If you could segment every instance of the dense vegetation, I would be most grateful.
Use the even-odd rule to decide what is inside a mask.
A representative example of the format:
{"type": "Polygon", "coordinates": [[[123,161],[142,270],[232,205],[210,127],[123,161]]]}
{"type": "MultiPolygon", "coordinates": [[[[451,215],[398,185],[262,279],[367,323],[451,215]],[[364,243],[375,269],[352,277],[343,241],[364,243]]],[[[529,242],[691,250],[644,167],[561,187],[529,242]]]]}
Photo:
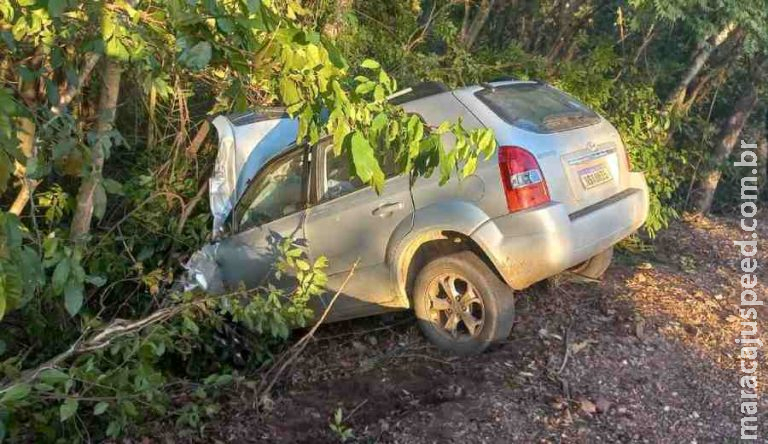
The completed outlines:
{"type": "Polygon", "coordinates": [[[215,146],[206,117],[276,103],[301,119],[300,138],[312,141],[331,133],[363,182],[380,189],[384,178],[376,159],[389,152],[414,180],[437,169],[444,179],[470,173],[477,158],[493,153],[493,136],[487,131],[468,133],[455,121],[432,129],[384,101],[394,90],[425,80],[438,80],[454,86],[509,77],[542,79],[572,93],[602,113],[620,129],[636,170],[645,170],[653,192],[652,213],[645,232],[651,236],[682,211],[729,210],[739,178],[726,162],[739,137],[760,143],[764,186],[768,108],[763,99],[768,61],[768,4],[765,0],[670,1],[558,0],[396,0],[384,2],[268,0],[0,0],[0,302],[0,440],[95,439],[123,434],[158,414],[194,429],[217,410],[215,395],[232,384],[264,391],[255,368],[269,360],[275,344],[289,335],[289,327],[307,323],[306,299],[322,291],[324,260],[309,264],[296,244],[284,243],[275,274],[291,271],[299,278],[293,292],[268,287],[220,297],[168,291],[185,259],[205,242],[211,224],[205,200],[215,146]],[[439,135],[451,131],[461,142],[447,153],[439,135]]]}

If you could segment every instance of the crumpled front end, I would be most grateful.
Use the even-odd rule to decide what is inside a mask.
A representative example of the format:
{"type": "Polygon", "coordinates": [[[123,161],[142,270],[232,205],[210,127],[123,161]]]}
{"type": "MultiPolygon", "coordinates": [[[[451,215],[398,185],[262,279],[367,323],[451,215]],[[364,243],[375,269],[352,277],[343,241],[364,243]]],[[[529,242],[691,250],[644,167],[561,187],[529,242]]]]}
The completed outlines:
{"type": "Polygon", "coordinates": [[[183,291],[190,291],[198,289],[209,293],[218,294],[224,293],[225,289],[221,270],[217,262],[217,252],[219,245],[218,243],[206,245],[202,248],[193,254],[184,266],[186,273],[182,279],[183,291]]]}
{"type": "Polygon", "coordinates": [[[213,218],[213,230],[214,238],[220,235],[230,214],[250,182],[266,163],[295,144],[298,131],[298,121],[291,118],[281,110],[269,109],[229,117],[221,115],[215,118],[212,123],[216,129],[219,139],[218,152],[213,171],[209,181],[209,196],[210,208],[213,218]]]}

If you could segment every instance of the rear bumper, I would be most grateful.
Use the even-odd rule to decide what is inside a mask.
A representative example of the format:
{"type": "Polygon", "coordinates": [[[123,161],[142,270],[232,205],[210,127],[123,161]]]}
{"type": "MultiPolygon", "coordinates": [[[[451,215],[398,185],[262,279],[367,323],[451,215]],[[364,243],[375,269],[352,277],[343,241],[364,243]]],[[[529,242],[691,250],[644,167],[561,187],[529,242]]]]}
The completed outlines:
{"type": "Polygon", "coordinates": [[[608,199],[569,215],[564,204],[554,202],[545,206],[488,220],[476,229],[471,236],[486,253],[509,285],[516,289],[521,289],[577,265],[613,245],[634,232],[645,222],[648,212],[648,190],[643,173],[630,173],[629,187],[624,191],[608,199]]]}

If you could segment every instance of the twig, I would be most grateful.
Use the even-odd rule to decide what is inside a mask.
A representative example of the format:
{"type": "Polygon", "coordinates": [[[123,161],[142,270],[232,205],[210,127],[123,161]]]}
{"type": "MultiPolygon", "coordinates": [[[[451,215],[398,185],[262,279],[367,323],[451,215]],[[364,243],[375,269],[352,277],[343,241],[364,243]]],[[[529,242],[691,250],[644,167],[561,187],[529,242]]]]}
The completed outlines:
{"type": "Polygon", "coordinates": [[[365,335],[379,331],[386,330],[391,330],[395,327],[408,323],[413,323],[415,319],[411,317],[384,326],[378,327],[372,329],[368,329],[346,333],[339,334],[330,336],[325,336],[317,338],[318,341],[324,341],[333,340],[350,336],[354,336],[356,337],[365,335]]]}
{"type": "Polygon", "coordinates": [[[564,354],[563,361],[557,373],[558,377],[562,373],[564,369],[567,364],[570,354],[570,333],[571,325],[572,321],[571,321],[565,331],[564,336],[564,345],[565,349],[564,354]]]}
{"type": "Polygon", "coordinates": [[[87,257],[101,245],[108,237],[115,230],[123,223],[128,220],[131,216],[149,202],[158,197],[163,196],[178,199],[183,209],[185,205],[185,203],[182,197],[175,193],[164,191],[159,191],[151,194],[130,211],[121,219],[110,228],[103,234],[101,235],[100,239],[90,250],[85,256],[87,257]]]}
{"type": "Polygon", "coordinates": [[[568,418],[569,423],[573,423],[573,419],[570,405],[572,401],[571,396],[570,387],[568,381],[564,379],[558,377],[561,383],[561,388],[564,395],[566,399],[566,410],[568,418]]]}
{"type": "Polygon", "coordinates": [[[347,414],[346,417],[347,420],[351,419],[354,414],[364,405],[368,402],[368,399],[367,398],[360,403],[347,414]]]}
{"type": "Polygon", "coordinates": [[[573,423],[573,419],[570,406],[571,400],[570,386],[567,380],[561,377],[561,375],[567,364],[570,354],[570,332],[573,319],[571,318],[568,325],[565,330],[564,337],[564,342],[565,350],[562,364],[557,373],[557,378],[561,384],[561,388],[566,399],[566,406],[569,423],[573,423]]]}
{"type": "Polygon", "coordinates": [[[453,362],[437,358],[424,354],[409,353],[411,354],[397,354],[390,357],[393,358],[415,358],[422,359],[439,363],[447,365],[453,365],[453,362]]]}
{"type": "Polygon", "coordinates": [[[69,84],[65,92],[61,96],[57,105],[51,108],[51,112],[56,116],[61,115],[63,111],[82,90],[83,86],[87,83],[90,78],[91,73],[101,57],[100,54],[91,52],[86,54],[84,64],[81,72],[77,79],[77,83],[69,84]]]}
{"type": "Polygon", "coordinates": [[[82,332],[81,336],[64,351],[39,366],[22,371],[20,376],[11,382],[4,381],[4,385],[0,386],[0,394],[19,383],[28,383],[34,380],[45,370],[54,368],[76,356],[106,348],[115,340],[138,332],[150,326],[169,320],[186,309],[200,305],[215,299],[231,296],[238,293],[229,293],[221,295],[213,295],[184,303],[159,309],[146,317],[135,320],[115,319],[106,326],[94,331],[87,329],[82,332]]]}
{"type": "Polygon", "coordinates": [[[277,370],[268,380],[266,375],[269,375],[275,367],[274,366],[268,370],[259,388],[259,399],[261,399],[270,392],[272,388],[282,375],[290,364],[301,354],[319,327],[326,319],[337,299],[353,275],[361,259],[358,259],[353,265],[345,279],[318,320],[310,330],[295,344],[286,352],[287,358],[280,361],[276,362],[277,370]]]}

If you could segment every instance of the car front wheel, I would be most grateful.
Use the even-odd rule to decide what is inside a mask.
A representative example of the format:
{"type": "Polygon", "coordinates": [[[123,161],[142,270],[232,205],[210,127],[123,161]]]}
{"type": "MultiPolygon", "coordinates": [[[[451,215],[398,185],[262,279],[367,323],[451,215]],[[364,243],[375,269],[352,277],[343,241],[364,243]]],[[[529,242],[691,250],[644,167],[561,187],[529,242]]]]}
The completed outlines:
{"type": "Polygon", "coordinates": [[[427,338],[439,348],[450,353],[461,355],[470,355],[480,353],[495,341],[504,339],[509,335],[514,319],[514,304],[513,291],[481,260],[474,253],[466,251],[453,254],[433,260],[421,270],[416,280],[414,291],[414,308],[420,327],[427,338]]]}

